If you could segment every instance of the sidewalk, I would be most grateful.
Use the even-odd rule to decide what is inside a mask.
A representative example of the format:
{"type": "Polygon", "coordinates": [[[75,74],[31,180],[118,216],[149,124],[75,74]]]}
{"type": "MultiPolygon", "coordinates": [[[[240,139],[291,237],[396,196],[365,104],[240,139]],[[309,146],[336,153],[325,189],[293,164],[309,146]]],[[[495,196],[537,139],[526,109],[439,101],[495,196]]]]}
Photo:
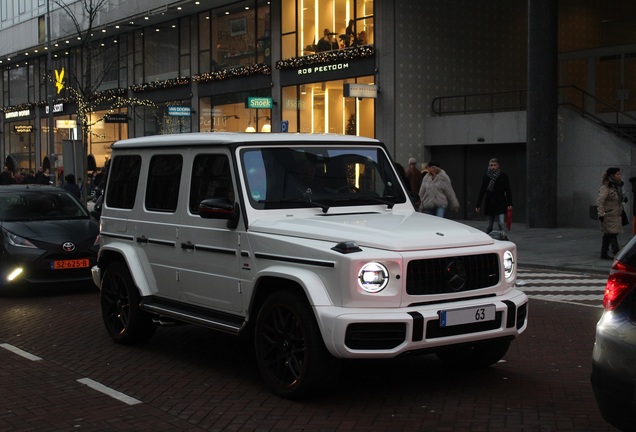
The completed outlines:
{"type": "MultiPolygon", "coordinates": [[[[509,239],[517,245],[518,263],[521,268],[541,268],[598,274],[608,274],[612,264],[611,260],[600,260],[600,250],[602,234],[599,229],[593,228],[527,228],[525,224],[513,223],[508,235],[509,239]]],[[[625,226],[625,232],[619,235],[619,246],[623,247],[632,237],[631,226],[625,226]]],[[[486,220],[481,221],[457,221],[482,230],[486,228],[486,220]]]]}

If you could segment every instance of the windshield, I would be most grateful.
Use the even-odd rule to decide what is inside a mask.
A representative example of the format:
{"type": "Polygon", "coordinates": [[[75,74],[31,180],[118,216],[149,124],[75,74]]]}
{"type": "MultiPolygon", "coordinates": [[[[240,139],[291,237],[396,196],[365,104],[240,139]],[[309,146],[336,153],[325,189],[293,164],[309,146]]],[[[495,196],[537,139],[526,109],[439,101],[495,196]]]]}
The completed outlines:
{"type": "Polygon", "coordinates": [[[68,193],[60,189],[59,191],[52,190],[40,191],[18,190],[0,194],[0,220],[7,221],[21,221],[75,219],[81,219],[90,217],[87,212],[80,203],[76,200],[68,193]]]}
{"type": "Polygon", "coordinates": [[[322,207],[323,211],[332,206],[342,206],[380,204],[392,205],[406,202],[404,191],[390,161],[380,147],[322,146],[247,148],[241,151],[242,164],[247,185],[248,194],[252,207],[259,209],[275,209],[309,207],[322,207]]]}

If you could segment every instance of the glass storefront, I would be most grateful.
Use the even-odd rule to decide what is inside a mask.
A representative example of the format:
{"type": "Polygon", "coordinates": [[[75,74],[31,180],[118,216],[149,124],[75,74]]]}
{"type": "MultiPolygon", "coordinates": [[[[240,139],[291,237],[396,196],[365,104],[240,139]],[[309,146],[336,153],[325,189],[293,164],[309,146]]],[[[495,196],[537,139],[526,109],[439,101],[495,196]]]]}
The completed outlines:
{"type": "Polygon", "coordinates": [[[374,99],[368,98],[363,99],[344,97],[343,90],[345,83],[374,84],[374,76],[368,76],[355,79],[340,80],[303,84],[283,88],[282,109],[282,119],[289,121],[289,132],[314,133],[331,133],[375,137],[375,112],[374,99]]]}
{"type": "Polygon", "coordinates": [[[5,161],[10,170],[15,171],[24,170],[28,171],[37,169],[35,158],[35,125],[33,119],[29,119],[13,122],[5,122],[3,132],[4,136],[6,160],[5,161]]]}
{"type": "Polygon", "coordinates": [[[199,127],[201,132],[271,132],[271,119],[272,117],[270,109],[256,109],[246,108],[245,100],[249,97],[270,97],[264,90],[250,93],[244,92],[200,98],[199,105],[199,127]]]}
{"type": "Polygon", "coordinates": [[[92,155],[98,168],[103,167],[110,158],[111,151],[110,146],[118,140],[128,138],[128,115],[127,111],[123,109],[117,112],[107,111],[98,111],[91,114],[91,121],[93,122],[92,131],[92,136],[87,150],[87,154],[92,155]]]}

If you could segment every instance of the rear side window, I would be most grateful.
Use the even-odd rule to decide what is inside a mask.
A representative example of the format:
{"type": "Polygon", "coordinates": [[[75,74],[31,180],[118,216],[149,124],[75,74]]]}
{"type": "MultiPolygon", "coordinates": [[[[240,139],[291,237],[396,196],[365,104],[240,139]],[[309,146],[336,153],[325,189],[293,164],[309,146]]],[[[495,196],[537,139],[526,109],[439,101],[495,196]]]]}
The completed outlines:
{"type": "Polygon", "coordinates": [[[135,201],[139,178],[141,165],[141,157],[138,155],[123,155],[114,157],[110,163],[110,167],[108,171],[108,188],[106,194],[106,203],[108,207],[127,209],[132,209],[135,201]]]}
{"type": "Polygon", "coordinates": [[[170,154],[168,155],[157,155],[153,156],[150,162],[145,201],[145,206],[147,210],[162,212],[175,212],[177,207],[179,193],[182,168],[183,165],[182,156],[177,154],[170,154]]]}

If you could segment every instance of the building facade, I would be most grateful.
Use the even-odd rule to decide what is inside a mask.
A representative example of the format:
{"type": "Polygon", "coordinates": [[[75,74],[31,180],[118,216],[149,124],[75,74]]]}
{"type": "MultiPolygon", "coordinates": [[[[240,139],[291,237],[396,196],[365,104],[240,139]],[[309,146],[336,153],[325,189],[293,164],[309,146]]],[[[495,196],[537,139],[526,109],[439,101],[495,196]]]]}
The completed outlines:
{"type": "Polygon", "coordinates": [[[25,34],[14,39],[10,48],[2,47],[2,135],[0,155],[14,169],[33,169],[47,163],[47,158],[53,157],[55,164],[63,164],[63,141],[82,139],[78,110],[82,110],[82,98],[91,98],[87,150],[100,168],[109,159],[111,142],[127,137],[197,131],[277,131],[351,134],[375,137],[376,61],[374,39],[374,1],[333,0],[272,2],[259,0],[232,2],[165,1],[137,2],[108,2],[97,12],[95,21],[87,20],[81,6],[89,3],[81,0],[62,8],[53,0],[48,5],[42,1],[27,2],[33,9],[22,8],[24,1],[3,3],[1,21],[4,25],[2,34],[25,34]],[[49,94],[53,91],[54,143],[49,146],[49,94]],[[51,18],[51,63],[48,67],[46,21],[51,18]],[[353,96],[345,95],[351,83],[353,96]]]}
{"type": "MultiPolygon", "coordinates": [[[[475,190],[489,157],[498,156],[511,178],[515,200],[515,221],[525,221],[525,193],[532,184],[532,166],[528,168],[525,105],[528,70],[528,3],[538,0],[431,0],[415,2],[404,0],[205,0],[112,0],[90,17],[82,7],[88,0],[5,0],[0,3],[0,159],[14,170],[50,166],[55,172],[65,165],[65,143],[86,141],[86,151],[99,169],[110,156],[110,144],[118,139],[145,135],[205,131],[275,131],[354,134],[382,139],[397,162],[438,160],[450,176],[463,208],[452,218],[473,219],[475,190]],[[89,133],[85,137],[80,113],[89,105],[89,133]]],[[[583,89],[559,91],[559,99],[580,107],[581,94],[589,94],[629,112],[636,104],[634,74],[636,5],[620,1],[552,0],[558,3],[558,72],[558,84],[583,89]]],[[[582,210],[592,203],[602,172],[610,165],[620,166],[628,179],[632,172],[632,145],[595,128],[597,135],[579,133],[589,125],[574,125],[569,112],[559,116],[559,135],[554,137],[554,152],[546,157],[558,158],[559,172],[552,180],[559,190],[559,225],[584,225],[593,223],[582,210]]],[[[612,115],[601,102],[587,103],[586,109],[601,115],[612,115]]]]}

